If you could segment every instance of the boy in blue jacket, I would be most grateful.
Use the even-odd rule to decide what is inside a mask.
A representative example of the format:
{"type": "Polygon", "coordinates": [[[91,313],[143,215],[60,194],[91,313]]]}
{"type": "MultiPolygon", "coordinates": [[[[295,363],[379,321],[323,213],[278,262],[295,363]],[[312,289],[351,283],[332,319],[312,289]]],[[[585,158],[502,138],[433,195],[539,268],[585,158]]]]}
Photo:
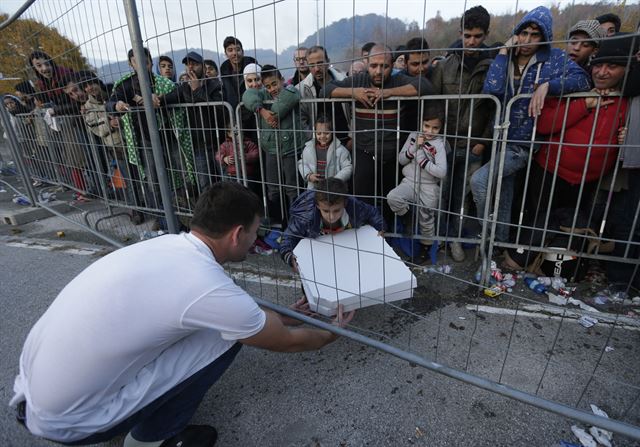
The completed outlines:
{"type": "Polygon", "coordinates": [[[350,196],[345,182],[336,178],[329,178],[318,183],[316,190],[309,190],[301,194],[293,203],[290,210],[289,222],[282,239],[280,251],[282,259],[297,272],[297,263],[293,250],[302,238],[314,238],[327,234],[335,234],[351,228],[357,228],[369,224],[377,230],[383,236],[384,220],[377,208],[350,196]]]}
{"type": "MultiPolygon", "coordinates": [[[[535,117],[539,115],[547,95],[557,96],[590,89],[590,80],[586,72],[568,57],[563,50],[551,47],[552,35],[552,15],[547,7],[538,7],[525,15],[492,63],[486,76],[483,92],[497,96],[505,106],[514,96],[521,94],[532,94],[531,98],[519,100],[512,105],[508,120],[510,124],[504,164],[501,194],[498,213],[498,221],[509,224],[511,220],[511,207],[513,199],[515,174],[527,165],[531,144],[530,144],[535,117]]],[[[471,187],[479,218],[484,217],[490,164],[492,160],[474,173],[471,179],[471,187]]],[[[500,241],[508,241],[509,229],[508,225],[498,225],[495,238],[500,241]]],[[[498,170],[496,164],[494,172],[498,170]]]]}

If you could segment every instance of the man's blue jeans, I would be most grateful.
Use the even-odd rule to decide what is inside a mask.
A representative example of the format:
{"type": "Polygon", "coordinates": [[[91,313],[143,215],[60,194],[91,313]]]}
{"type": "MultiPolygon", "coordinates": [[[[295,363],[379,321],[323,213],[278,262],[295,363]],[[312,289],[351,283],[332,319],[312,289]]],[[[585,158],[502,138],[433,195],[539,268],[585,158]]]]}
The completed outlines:
{"type": "Polygon", "coordinates": [[[211,363],[187,379],[117,425],[104,432],[96,433],[82,440],[64,444],[69,445],[85,445],[105,442],[119,435],[130,431],[134,439],[143,442],[151,442],[163,440],[175,435],[185,429],[210,387],[217,381],[230,365],[242,347],[241,343],[237,343],[211,363]]]}
{"type": "MultiPolygon", "coordinates": [[[[511,223],[511,210],[513,199],[516,173],[526,166],[529,155],[528,147],[511,144],[507,144],[506,149],[498,210],[498,222],[511,223]]],[[[495,161],[494,170],[494,180],[498,174],[499,156],[495,160],[490,161],[484,165],[473,174],[470,182],[474,200],[479,218],[484,218],[485,206],[487,198],[487,190],[489,182],[489,175],[491,163],[495,161]]],[[[509,225],[497,225],[496,232],[496,240],[504,242],[508,241],[509,235],[509,225]]],[[[493,212],[492,205],[489,209],[489,214],[493,212]]]]}

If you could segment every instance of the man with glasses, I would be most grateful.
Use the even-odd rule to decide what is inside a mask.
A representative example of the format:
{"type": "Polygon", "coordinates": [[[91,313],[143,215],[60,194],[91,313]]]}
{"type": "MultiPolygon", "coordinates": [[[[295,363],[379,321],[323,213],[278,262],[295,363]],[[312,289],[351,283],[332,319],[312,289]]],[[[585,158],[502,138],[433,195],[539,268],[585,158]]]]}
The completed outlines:
{"type": "MultiPolygon", "coordinates": [[[[337,70],[330,66],[330,61],[325,48],[321,46],[313,46],[307,50],[307,60],[310,73],[298,86],[302,99],[313,99],[318,98],[321,90],[328,83],[334,81],[341,81],[345,79],[345,75],[337,70]]],[[[301,116],[303,127],[311,132],[315,118],[321,115],[329,116],[337,138],[348,148],[351,149],[351,140],[349,134],[349,106],[348,102],[338,103],[323,102],[318,104],[310,103],[301,103],[301,116]]]]}
{"type": "Polygon", "coordinates": [[[286,85],[296,86],[306,78],[310,73],[308,64],[307,59],[307,47],[300,47],[295,50],[293,59],[296,69],[293,77],[287,81],[286,85]]]}

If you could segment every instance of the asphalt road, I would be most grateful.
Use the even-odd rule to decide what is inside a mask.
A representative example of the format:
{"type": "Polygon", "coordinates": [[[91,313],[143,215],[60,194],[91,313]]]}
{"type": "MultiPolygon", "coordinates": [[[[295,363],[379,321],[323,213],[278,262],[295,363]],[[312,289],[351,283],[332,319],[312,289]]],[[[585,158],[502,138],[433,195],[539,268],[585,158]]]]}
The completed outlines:
{"type": "MultiPolygon", "coordinates": [[[[217,426],[222,446],[389,446],[408,445],[431,446],[552,446],[563,440],[577,442],[570,431],[572,421],[445,377],[343,338],[321,351],[298,354],[278,354],[245,347],[222,379],[211,389],[192,422],[217,426]]],[[[461,303],[426,295],[404,304],[402,309],[379,306],[359,311],[353,323],[355,329],[440,362],[497,381],[502,374],[502,383],[534,393],[540,384],[539,395],[575,406],[595,367],[595,373],[578,407],[585,409],[593,402],[612,416],[640,426],[640,404],[627,411],[638,395],[640,359],[639,332],[600,325],[587,330],[572,320],[554,320],[546,316],[528,317],[474,312],[461,303]],[[614,351],[603,353],[605,345],[613,346],[614,351]],[[547,363],[552,348],[552,361],[547,363]]],[[[6,240],[0,240],[0,272],[2,321],[0,328],[0,400],[9,402],[20,351],[28,331],[62,287],[97,257],[66,253],[63,246],[52,250],[8,246],[6,240]]],[[[0,446],[43,446],[56,445],[33,437],[14,421],[12,410],[5,404],[0,411],[0,446]]],[[[297,295],[291,288],[249,283],[246,288],[267,298],[287,304],[297,295]]],[[[616,435],[613,440],[619,446],[640,444],[616,435]]],[[[103,446],[119,446],[120,438],[103,446]]]]}

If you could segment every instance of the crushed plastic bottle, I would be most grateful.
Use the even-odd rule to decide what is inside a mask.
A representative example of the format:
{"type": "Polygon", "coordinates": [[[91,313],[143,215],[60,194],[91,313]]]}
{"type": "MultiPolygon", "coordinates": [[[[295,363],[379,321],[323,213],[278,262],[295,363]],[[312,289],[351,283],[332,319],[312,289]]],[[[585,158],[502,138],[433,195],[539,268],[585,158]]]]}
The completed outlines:
{"type": "Polygon", "coordinates": [[[27,197],[23,196],[17,196],[12,199],[13,203],[24,206],[29,206],[32,204],[31,203],[27,197]]]}
{"type": "Polygon", "coordinates": [[[535,278],[526,277],[524,281],[527,286],[536,293],[539,294],[544,294],[547,290],[547,289],[544,284],[539,283],[535,278]]]}

